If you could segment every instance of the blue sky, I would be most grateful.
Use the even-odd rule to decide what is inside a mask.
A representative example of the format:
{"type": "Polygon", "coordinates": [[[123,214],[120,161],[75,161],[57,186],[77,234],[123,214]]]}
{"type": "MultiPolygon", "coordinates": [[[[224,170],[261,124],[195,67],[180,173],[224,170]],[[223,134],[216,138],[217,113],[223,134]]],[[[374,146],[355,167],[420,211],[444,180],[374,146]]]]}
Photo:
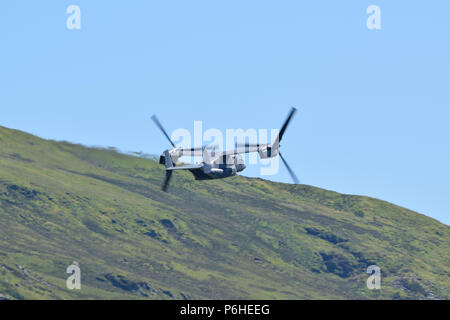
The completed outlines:
{"type": "MultiPolygon", "coordinates": [[[[192,1],[17,1],[3,1],[0,5],[0,95],[1,125],[26,131],[42,137],[99,146],[114,146],[122,150],[158,153],[169,146],[150,120],[151,114],[156,113],[169,131],[179,128],[193,129],[193,120],[203,120],[203,128],[279,128],[291,105],[300,109],[283,139],[283,153],[303,183],[346,193],[366,195],[383,199],[426,214],[450,225],[450,94],[449,85],[450,63],[450,1],[419,2],[374,0],[368,1],[192,1]],[[382,30],[366,29],[366,8],[373,3],[381,8],[382,30]],[[66,9],[71,3],[81,7],[81,30],[68,30],[66,9]]],[[[277,181],[291,182],[287,171],[282,167],[279,174],[270,178],[277,181]]],[[[250,166],[245,175],[259,175],[259,166],[250,166]]]]}

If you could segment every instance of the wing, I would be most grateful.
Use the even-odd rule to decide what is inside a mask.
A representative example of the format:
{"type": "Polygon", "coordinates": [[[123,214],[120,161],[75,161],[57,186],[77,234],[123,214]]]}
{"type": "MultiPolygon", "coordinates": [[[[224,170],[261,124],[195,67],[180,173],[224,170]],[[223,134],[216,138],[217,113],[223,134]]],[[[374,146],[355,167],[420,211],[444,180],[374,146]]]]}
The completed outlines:
{"type": "Polygon", "coordinates": [[[247,153],[258,152],[258,147],[256,146],[248,146],[244,147],[239,147],[235,149],[221,152],[217,152],[215,153],[216,157],[218,154],[219,156],[224,155],[229,155],[242,154],[247,153]]]}
{"type": "Polygon", "coordinates": [[[166,169],[167,170],[186,170],[199,169],[203,167],[203,164],[191,164],[182,166],[175,167],[171,167],[166,169]]]}
{"type": "Polygon", "coordinates": [[[203,154],[203,148],[199,147],[200,148],[180,149],[180,156],[186,156],[201,157],[203,154]]]}
{"type": "MultiPolygon", "coordinates": [[[[254,152],[258,152],[258,147],[256,146],[243,146],[232,150],[220,151],[213,151],[209,150],[207,151],[211,156],[211,154],[215,155],[212,157],[219,157],[224,155],[229,156],[227,155],[241,154],[254,152]]],[[[202,148],[194,148],[190,149],[180,149],[180,156],[194,156],[201,157],[203,156],[203,152],[202,148]]]]}

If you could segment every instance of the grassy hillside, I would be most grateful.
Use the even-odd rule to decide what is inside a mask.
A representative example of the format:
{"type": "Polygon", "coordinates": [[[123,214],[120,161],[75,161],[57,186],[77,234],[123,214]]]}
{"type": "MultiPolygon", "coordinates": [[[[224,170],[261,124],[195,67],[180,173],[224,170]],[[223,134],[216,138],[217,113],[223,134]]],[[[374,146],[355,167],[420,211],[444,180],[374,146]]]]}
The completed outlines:
{"type": "Polygon", "coordinates": [[[450,298],[450,227],[430,218],[386,202],[366,197],[344,195],[304,185],[291,185],[238,176],[223,180],[196,182],[189,172],[176,172],[168,194],[159,190],[164,174],[162,167],[152,160],[128,156],[109,150],[90,148],[63,142],[47,141],[25,133],[0,127],[0,298],[23,299],[98,299],[239,299],[243,298],[276,299],[399,299],[450,298]],[[71,291],[66,288],[66,268],[76,260],[81,268],[82,289],[71,291]],[[378,265],[382,272],[382,290],[368,290],[366,286],[366,267],[372,264],[378,265]]]}

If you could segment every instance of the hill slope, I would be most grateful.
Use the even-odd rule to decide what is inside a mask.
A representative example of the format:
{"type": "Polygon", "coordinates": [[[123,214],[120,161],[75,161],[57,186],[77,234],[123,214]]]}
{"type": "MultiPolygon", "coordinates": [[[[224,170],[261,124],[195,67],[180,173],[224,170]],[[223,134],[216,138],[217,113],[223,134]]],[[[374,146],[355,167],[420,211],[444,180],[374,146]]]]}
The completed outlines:
{"type": "Polygon", "coordinates": [[[107,299],[181,299],[210,298],[225,299],[256,298],[266,299],[381,298],[435,298],[448,299],[450,290],[450,228],[428,217],[382,201],[366,197],[344,195],[304,185],[283,184],[238,176],[224,180],[195,182],[189,172],[176,172],[169,193],[161,193],[160,186],[164,175],[162,167],[152,160],[128,156],[109,150],[90,148],[63,142],[47,141],[25,133],[0,127],[0,296],[14,299],[31,298],[70,299],[102,298],[107,299]],[[70,291],[66,287],[66,269],[74,260],[81,265],[82,289],[70,291]],[[368,290],[366,286],[366,267],[372,264],[378,265],[382,272],[382,290],[368,290]]]}

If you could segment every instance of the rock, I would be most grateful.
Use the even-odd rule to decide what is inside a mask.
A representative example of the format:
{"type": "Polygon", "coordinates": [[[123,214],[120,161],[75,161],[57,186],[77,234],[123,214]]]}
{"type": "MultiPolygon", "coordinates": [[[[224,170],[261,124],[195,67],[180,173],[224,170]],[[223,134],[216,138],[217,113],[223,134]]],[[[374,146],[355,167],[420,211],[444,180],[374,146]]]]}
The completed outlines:
{"type": "Polygon", "coordinates": [[[176,227],[175,226],[172,222],[171,220],[167,219],[163,219],[159,220],[159,221],[163,226],[171,231],[176,231],[176,227]]]}
{"type": "MultiPolygon", "coordinates": [[[[148,283],[142,282],[135,282],[124,277],[120,275],[114,276],[110,274],[105,274],[104,276],[113,286],[121,289],[127,291],[135,291],[141,295],[142,296],[146,297],[149,295],[144,291],[147,291],[155,295],[156,291],[156,290],[151,287],[148,283]]],[[[96,279],[100,280],[99,278],[96,279]]]]}
{"type": "Polygon", "coordinates": [[[161,235],[153,230],[149,230],[148,232],[144,233],[146,235],[152,238],[157,239],[159,239],[157,240],[161,239],[161,235]]]}
{"type": "Polygon", "coordinates": [[[161,289],[161,292],[170,297],[170,298],[174,298],[173,294],[169,291],[168,290],[166,291],[161,289]]]}
{"type": "Polygon", "coordinates": [[[309,227],[305,228],[305,229],[308,234],[318,237],[331,243],[336,244],[344,242],[347,242],[348,240],[342,238],[330,232],[329,232],[315,228],[307,228],[309,227]]]}
{"type": "Polygon", "coordinates": [[[342,278],[346,278],[351,276],[354,272],[355,267],[345,256],[335,253],[331,253],[329,254],[321,252],[320,253],[327,272],[333,273],[342,278]]]}

